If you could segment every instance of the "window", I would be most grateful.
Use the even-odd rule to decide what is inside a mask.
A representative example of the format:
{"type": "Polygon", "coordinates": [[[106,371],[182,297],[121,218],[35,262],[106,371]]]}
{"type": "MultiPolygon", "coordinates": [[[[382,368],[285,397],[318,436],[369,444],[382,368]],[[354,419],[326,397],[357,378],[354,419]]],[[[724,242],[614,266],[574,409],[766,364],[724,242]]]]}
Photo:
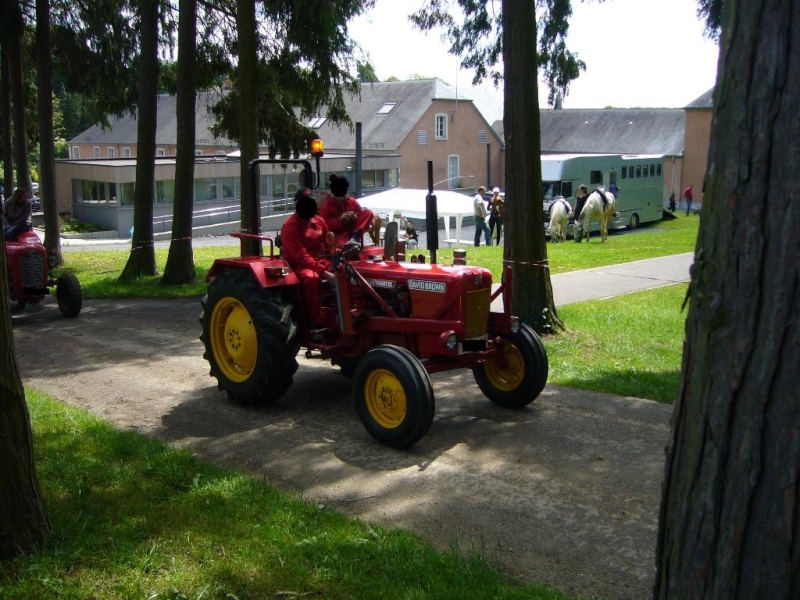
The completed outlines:
{"type": "Polygon", "coordinates": [[[627,167],[625,166],[624,165],[621,169],[621,179],[626,179],[627,175],[627,167]]]}
{"type": "Polygon", "coordinates": [[[120,184],[120,199],[122,205],[133,205],[135,196],[135,183],[132,182],[120,184]]]}
{"type": "Polygon", "coordinates": [[[75,159],[80,159],[80,149],[78,146],[74,146],[76,147],[73,147],[73,154],[72,158],[75,159]]]}
{"type": "Polygon", "coordinates": [[[599,171],[590,171],[590,184],[595,185],[595,184],[600,185],[603,183],[602,172],[598,170],[599,171]]]}
{"type": "Polygon", "coordinates": [[[396,103],[397,102],[387,102],[383,104],[383,106],[379,110],[377,114],[380,115],[385,115],[389,113],[395,107],[396,103]]]}
{"type": "Polygon", "coordinates": [[[158,204],[166,204],[174,202],[174,180],[163,180],[156,182],[156,195],[155,202],[158,204]]]}
{"type": "Polygon", "coordinates": [[[100,148],[97,146],[96,145],[93,149],[93,155],[95,159],[100,158],[100,148]]]}
{"type": "Polygon", "coordinates": [[[428,141],[428,137],[427,130],[419,130],[418,133],[418,145],[427,145],[428,141]]]}
{"type": "Polygon", "coordinates": [[[235,187],[234,178],[220,178],[219,181],[221,185],[222,197],[223,199],[227,200],[235,198],[235,187]]]}
{"type": "Polygon", "coordinates": [[[308,128],[318,128],[323,125],[326,121],[328,117],[322,117],[318,116],[310,119],[308,123],[308,128]]]}
{"type": "Polygon", "coordinates": [[[157,148],[156,156],[165,156],[166,154],[165,149],[163,148],[157,148]]]}
{"type": "Polygon", "coordinates": [[[572,197],[572,181],[564,181],[561,185],[561,194],[564,198],[568,198],[572,197]]]}
{"type": "Polygon", "coordinates": [[[451,189],[461,187],[459,182],[460,172],[460,159],[458,155],[452,155],[448,157],[448,188],[451,189]]]}
{"type": "Polygon", "coordinates": [[[447,129],[448,123],[448,116],[445,114],[437,114],[435,117],[435,140],[446,140],[448,133],[447,129]]]}
{"type": "Polygon", "coordinates": [[[205,179],[197,179],[194,181],[195,199],[197,202],[217,200],[217,180],[212,178],[205,179]]]}
{"type": "Polygon", "coordinates": [[[655,165],[653,164],[652,163],[649,167],[649,173],[651,177],[655,176],[655,165]]]}
{"type": "Polygon", "coordinates": [[[131,151],[129,147],[124,147],[123,150],[123,157],[128,158],[132,157],[131,156],[131,151]]]}
{"type": "Polygon", "coordinates": [[[203,150],[199,149],[196,149],[194,153],[196,157],[197,156],[202,156],[203,154],[203,150]]]}
{"type": "Polygon", "coordinates": [[[107,150],[107,157],[110,158],[114,158],[115,156],[115,148],[113,147],[108,147],[107,150]]]}
{"type": "Polygon", "coordinates": [[[656,176],[659,176],[659,178],[662,174],[662,166],[660,163],[656,165],[656,176]]]}
{"type": "Polygon", "coordinates": [[[636,178],[641,178],[641,165],[638,165],[635,167],[636,171],[636,178]]]}
{"type": "Polygon", "coordinates": [[[487,135],[485,130],[479,130],[478,133],[478,143],[481,144],[486,144],[487,142],[487,135]]]}

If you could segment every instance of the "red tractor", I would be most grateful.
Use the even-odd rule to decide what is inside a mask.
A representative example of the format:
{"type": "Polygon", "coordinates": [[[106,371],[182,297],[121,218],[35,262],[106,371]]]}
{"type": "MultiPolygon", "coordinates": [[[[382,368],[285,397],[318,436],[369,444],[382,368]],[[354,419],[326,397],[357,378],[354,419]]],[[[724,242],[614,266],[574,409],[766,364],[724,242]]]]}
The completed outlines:
{"type": "Polygon", "coordinates": [[[72,272],[64,272],[54,280],[54,261],[35,232],[29,230],[19,234],[12,240],[6,240],[5,245],[9,278],[11,300],[16,302],[19,309],[23,309],[27,305],[37,305],[50,291],[54,286],[59,309],[65,317],[77,317],[82,307],[82,291],[80,283],[72,272]]]}
{"type": "MultiPolygon", "coordinates": [[[[535,331],[509,313],[512,269],[506,268],[501,286],[493,293],[491,271],[475,266],[453,266],[386,259],[383,247],[343,246],[332,259],[336,276],[335,284],[323,289],[322,304],[326,319],[323,325],[310,330],[298,279],[286,261],[276,253],[273,238],[257,233],[233,233],[242,240],[242,256],[216,260],[207,276],[207,292],[202,302],[202,339],[211,374],[232,400],[266,406],[286,393],[298,367],[296,356],[302,346],[307,358],[327,359],[354,377],[353,395],[356,411],[367,431],[381,443],[398,448],[410,446],[424,437],[433,420],[435,403],[430,374],[464,368],[472,370],[478,387],[490,401],[505,408],[522,408],[535,400],[546,385],[549,359],[535,331]],[[245,253],[245,239],[268,243],[269,252],[245,253]],[[502,294],[504,312],[491,312],[492,301],[502,294]]],[[[313,189],[314,174],[308,161],[276,161],[260,159],[251,164],[253,182],[257,182],[256,164],[300,162],[313,189]]]]}

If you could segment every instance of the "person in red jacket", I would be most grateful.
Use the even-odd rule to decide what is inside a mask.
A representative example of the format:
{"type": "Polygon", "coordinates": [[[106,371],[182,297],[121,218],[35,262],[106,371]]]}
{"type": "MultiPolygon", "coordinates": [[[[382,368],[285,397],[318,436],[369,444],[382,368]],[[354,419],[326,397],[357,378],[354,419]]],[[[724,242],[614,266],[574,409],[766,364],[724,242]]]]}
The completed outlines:
{"type": "Polygon", "coordinates": [[[322,320],[319,315],[322,278],[333,284],[335,276],[331,269],[330,261],[322,257],[329,249],[327,242],[328,228],[323,218],[317,215],[317,204],[308,187],[298,191],[295,197],[295,213],[284,222],[280,234],[283,255],[300,280],[303,292],[305,312],[311,321],[319,324],[322,320]]]}
{"type": "Polygon", "coordinates": [[[351,241],[361,244],[364,232],[369,230],[374,217],[372,211],[362,208],[356,199],[348,194],[349,182],[346,177],[334,174],[330,175],[330,193],[326,196],[319,213],[325,220],[329,230],[333,231],[336,236],[337,245],[343,245],[351,241]]]}

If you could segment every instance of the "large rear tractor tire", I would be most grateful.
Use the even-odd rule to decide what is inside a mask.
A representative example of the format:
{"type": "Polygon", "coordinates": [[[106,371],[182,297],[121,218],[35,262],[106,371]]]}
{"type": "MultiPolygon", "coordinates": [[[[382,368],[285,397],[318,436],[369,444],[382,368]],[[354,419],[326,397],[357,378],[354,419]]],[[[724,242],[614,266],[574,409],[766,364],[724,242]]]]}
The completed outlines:
{"type": "Polygon", "coordinates": [[[492,358],[473,370],[474,377],[483,394],[496,405],[506,408],[521,408],[531,403],[539,396],[547,381],[549,366],[546,351],[540,339],[533,329],[523,323],[518,332],[504,336],[499,353],[492,358]]]}
{"type": "Polygon", "coordinates": [[[432,424],[435,407],[434,395],[429,375],[417,358],[406,349],[391,345],[380,345],[367,352],[360,360],[355,372],[353,394],[356,411],[366,430],[380,443],[395,448],[408,447],[420,440],[427,432],[432,424]]]}
{"type": "Polygon", "coordinates": [[[78,279],[72,272],[64,272],[56,279],[56,293],[57,303],[63,316],[71,318],[78,316],[82,307],[82,289],[78,279]]]}
{"type": "Polygon", "coordinates": [[[202,301],[203,309],[200,319],[203,330],[200,338],[205,347],[204,358],[210,363],[210,374],[218,379],[218,386],[233,401],[260,406],[268,405],[284,395],[293,382],[293,376],[298,367],[296,356],[300,346],[296,336],[297,327],[291,318],[292,305],[283,300],[278,290],[261,289],[248,272],[228,271],[215,279],[208,285],[208,292],[202,301]]]}

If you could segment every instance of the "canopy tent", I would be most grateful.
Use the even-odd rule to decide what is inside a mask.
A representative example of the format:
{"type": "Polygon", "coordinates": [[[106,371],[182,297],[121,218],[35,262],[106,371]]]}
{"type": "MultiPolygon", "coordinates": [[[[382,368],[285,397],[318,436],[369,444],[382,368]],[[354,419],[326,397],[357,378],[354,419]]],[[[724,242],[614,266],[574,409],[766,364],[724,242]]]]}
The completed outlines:
{"type": "MultiPolygon", "coordinates": [[[[376,213],[388,213],[390,217],[397,213],[410,218],[425,219],[427,190],[421,189],[392,188],[392,189],[357,199],[360,204],[376,213]]],[[[474,216],[472,197],[452,190],[434,190],[437,201],[437,216],[444,219],[445,241],[461,241],[461,229],[463,217],[474,216]],[[450,239],[450,217],[455,217],[455,239],[450,239]]]]}

